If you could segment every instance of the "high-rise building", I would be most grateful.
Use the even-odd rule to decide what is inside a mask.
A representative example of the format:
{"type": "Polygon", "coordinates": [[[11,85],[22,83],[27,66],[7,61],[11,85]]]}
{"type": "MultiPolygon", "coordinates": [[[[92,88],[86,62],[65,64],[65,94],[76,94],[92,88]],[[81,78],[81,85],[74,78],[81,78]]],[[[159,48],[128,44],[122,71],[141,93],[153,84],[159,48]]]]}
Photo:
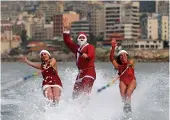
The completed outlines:
{"type": "Polygon", "coordinates": [[[156,2],[154,1],[139,1],[140,5],[140,12],[141,12],[144,13],[142,12],[147,13],[155,13],[156,11],[156,2]]]}
{"type": "Polygon", "coordinates": [[[52,40],[53,38],[53,23],[49,24],[46,24],[42,22],[37,22],[39,21],[35,22],[36,21],[32,22],[30,31],[31,31],[31,36],[33,40],[52,40]]]}
{"type": "Polygon", "coordinates": [[[61,1],[60,2],[56,4],[56,12],[58,13],[60,13],[64,12],[64,3],[65,2],[61,1]]]}
{"type": "Polygon", "coordinates": [[[169,1],[157,1],[157,5],[156,8],[157,6],[157,11],[156,11],[159,15],[164,16],[168,16],[169,14],[169,1]]]}
{"type": "Polygon", "coordinates": [[[8,40],[12,40],[13,31],[12,30],[12,25],[11,21],[7,20],[1,20],[1,24],[0,25],[1,29],[1,33],[3,33],[4,38],[6,38],[8,40]]]}
{"type": "Polygon", "coordinates": [[[147,34],[148,38],[148,39],[157,40],[158,38],[158,19],[153,17],[148,17],[147,23],[147,27],[148,35],[147,34]]]}
{"type": "Polygon", "coordinates": [[[59,36],[57,37],[62,37],[63,33],[63,21],[66,21],[71,25],[72,22],[80,20],[79,19],[79,14],[78,14],[74,12],[70,12],[72,11],[69,12],[59,13],[55,15],[54,15],[53,19],[54,29],[53,28],[54,32],[54,37],[59,36]]]}
{"type": "Polygon", "coordinates": [[[83,32],[87,34],[88,37],[89,35],[89,22],[86,20],[80,20],[78,21],[72,22],[71,29],[71,34],[73,38],[77,37],[79,32],[83,32]]]}
{"type": "Polygon", "coordinates": [[[139,38],[140,34],[140,27],[139,12],[139,2],[132,2],[124,4],[123,8],[122,9],[122,14],[121,19],[122,17],[122,22],[124,25],[124,38],[127,39],[135,39],[139,38]]]}
{"type": "Polygon", "coordinates": [[[169,17],[167,16],[162,16],[161,19],[161,39],[164,40],[169,40],[169,17]]]}
{"type": "Polygon", "coordinates": [[[75,11],[78,15],[79,13],[80,19],[81,19],[85,17],[87,17],[89,7],[88,6],[88,2],[86,1],[68,1],[70,2],[66,2],[65,5],[66,6],[64,11],[75,11]]]}
{"type": "Polygon", "coordinates": [[[122,28],[122,24],[120,23],[121,21],[121,12],[122,4],[117,4],[117,3],[115,4],[111,3],[113,4],[106,3],[104,6],[104,26],[105,24],[104,33],[104,40],[108,40],[112,39],[110,37],[111,34],[116,33],[123,33],[122,30],[123,30],[122,28]]]}
{"type": "Polygon", "coordinates": [[[40,1],[39,9],[37,10],[42,11],[46,14],[45,15],[46,21],[50,22],[53,18],[52,17],[57,13],[62,13],[64,10],[63,3],[62,2],[52,1],[42,1],[41,3],[40,1]]]}
{"type": "Polygon", "coordinates": [[[104,11],[105,17],[105,24],[104,22],[105,28],[104,39],[107,40],[111,40],[110,35],[114,33],[119,33],[123,35],[124,37],[124,39],[137,39],[139,37],[140,29],[139,12],[139,2],[130,2],[123,4],[124,3],[118,4],[120,3],[109,4],[105,4],[104,11]]]}
{"type": "Polygon", "coordinates": [[[90,25],[90,31],[93,35],[97,37],[101,35],[102,32],[103,34],[104,30],[104,23],[103,25],[104,21],[104,9],[103,4],[96,4],[98,3],[94,4],[95,3],[91,4],[93,3],[89,4],[89,10],[87,18],[88,18],[90,25]]]}

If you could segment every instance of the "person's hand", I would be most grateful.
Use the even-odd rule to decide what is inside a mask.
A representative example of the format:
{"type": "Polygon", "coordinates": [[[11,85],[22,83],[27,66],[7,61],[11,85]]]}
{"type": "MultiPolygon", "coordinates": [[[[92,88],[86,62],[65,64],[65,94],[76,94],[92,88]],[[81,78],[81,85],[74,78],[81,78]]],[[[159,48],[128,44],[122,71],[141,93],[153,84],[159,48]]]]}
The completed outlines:
{"type": "Polygon", "coordinates": [[[28,59],[26,58],[28,57],[23,56],[21,59],[21,61],[26,63],[28,59]]]}
{"type": "Polygon", "coordinates": [[[114,48],[118,45],[117,44],[115,38],[114,40],[113,38],[111,44],[113,49],[114,48]]]}
{"type": "Polygon", "coordinates": [[[68,22],[68,18],[64,17],[66,18],[63,18],[63,25],[64,31],[70,30],[70,23],[68,22]]]}
{"type": "Polygon", "coordinates": [[[88,57],[89,56],[85,53],[83,53],[81,57],[85,58],[86,60],[88,57]]]}

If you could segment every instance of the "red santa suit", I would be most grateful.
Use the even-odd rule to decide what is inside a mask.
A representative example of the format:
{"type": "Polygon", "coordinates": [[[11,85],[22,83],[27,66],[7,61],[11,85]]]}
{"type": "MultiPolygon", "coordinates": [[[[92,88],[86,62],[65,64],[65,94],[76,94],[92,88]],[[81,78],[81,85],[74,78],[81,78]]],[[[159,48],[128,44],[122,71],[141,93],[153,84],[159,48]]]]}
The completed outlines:
{"type": "Polygon", "coordinates": [[[87,93],[91,91],[95,78],[96,80],[95,64],[94,66],[95,56],[95,50],[94,46],[91,45],[87,43],[81,47],[77,44],[76,44],[72,41],[70,37],[69,32],[64,32],[63,34],[63,38],[65,43],[70,50],[75,54],[76,58],[76,64],[79,70],[79,74],[77,76],[76,81],[74,87],[74,92],[85,92],[87,93]],[[86,53],[88,57],[87,59],[86,59],[81,56],[84,53],[86,53]]]}
{"type": "Polygon", "coordinates": [[[42,74],[44,81],[43,79],[42,86],[43,90],[44,90],[49,87],[58,87],[61,91],[62,89],[62,84],[60,79],[58,75],[56,70],[49,64],[48,65],[47,63],[46,68],[45,70],[42,66],[42,71],[43,69],[42,74]]]}
{"type": "MultiPolygon", "coordinates": [[[[128,69],[121,75],[120,76],[120,81],[122,81],[127,87],[131,82],[132,80],[136,80],[134,70],[134,68],[130,67],[128,67],[128,69]]],[[[126,63],[118,66],[118,68],[119,74],[120,74],[125,70],[130,63],[129,61],[126,63]]]]}

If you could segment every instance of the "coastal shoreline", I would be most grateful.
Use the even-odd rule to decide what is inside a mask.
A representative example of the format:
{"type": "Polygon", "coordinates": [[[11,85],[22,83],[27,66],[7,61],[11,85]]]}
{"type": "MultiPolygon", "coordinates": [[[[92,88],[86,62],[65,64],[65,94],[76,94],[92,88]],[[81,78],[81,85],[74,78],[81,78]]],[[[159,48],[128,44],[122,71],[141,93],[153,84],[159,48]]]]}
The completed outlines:
{"type": "MultiPolygon", "coordinates": [[[[134,58],[136,62],[169,62],[169,49],[164,49],[160,50],[127,50],[128,54],[133,58],[134,58]]],[[[58,52],[54,54],[50,54],[59,62],[68,62],[75,61],[75,57],[73,53],[71,53],[71,52],[67,54],[63,52],[58,52]]],[[[109,62],[110,49],[105,49],[97,48],[96,51],[96,58],[95,62],[109,62]]],[[[20,61],[21,55],[9,56],[10,55],[2,56],[1,54],[1,62],[15,62],[20,61]]],[[[29,60],[36,62],[40,62],[40,59],[38,53],[37,54],[31,55],[26,55],[29,60]]]]}
{"type": "MultiPolygon", "coordinates": [[[[169,59],[145,59],[139,58],[141,59],[135,59],[135,62],[149,62],[147,63],[152,62],[169,62],[169,59]]],[[[20,62],[20,60],[13,57],[9,58],[5,58],[1,59],[1,62],[20,62]]],[[[76,60],[57,60],[57,62],[73,62],[76,60]]],[[[95,62],[109,62],[111,61],[105,60],[95,60],[95,62]]],[[[30,60],[34,62],[41,62],[38,60],[32,60],[28,58],[30,60]]]]}

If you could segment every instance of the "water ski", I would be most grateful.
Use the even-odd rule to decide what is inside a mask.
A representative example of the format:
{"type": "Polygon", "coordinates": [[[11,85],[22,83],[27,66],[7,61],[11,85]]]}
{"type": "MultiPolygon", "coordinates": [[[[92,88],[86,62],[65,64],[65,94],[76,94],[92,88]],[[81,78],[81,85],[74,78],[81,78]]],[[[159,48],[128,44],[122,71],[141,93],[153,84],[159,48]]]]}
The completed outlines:
{"type": "Polygon", "coordinates": [[[126,103],[123,108],[123,115],[122,120],[132,120],[132,114],[131,105],[126,103]]]}
{"type": "Polygon", "coordinates": [[[52,102],[50,101],[46,103],[44,111],[45,112],[50,109],[54,109],[57,108],[58,104],[57,102],[52,102]]]}

